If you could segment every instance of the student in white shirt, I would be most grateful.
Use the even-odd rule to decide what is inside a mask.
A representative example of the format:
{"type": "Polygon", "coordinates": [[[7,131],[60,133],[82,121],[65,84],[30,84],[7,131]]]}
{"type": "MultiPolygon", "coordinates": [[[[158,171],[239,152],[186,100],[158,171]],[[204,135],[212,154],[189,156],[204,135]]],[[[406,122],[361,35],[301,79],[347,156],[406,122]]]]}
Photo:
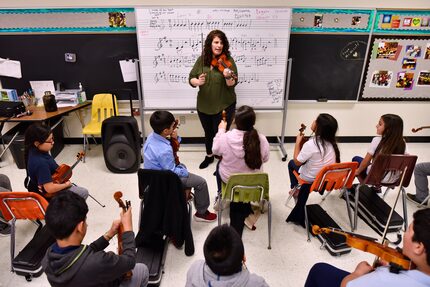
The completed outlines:
{"type": "Polygon", "coordinates": [[[288,164],[291,186],[293,189],[298,183],[293,173],[295,169],[300,175],[301,178],[309,183],[301,186],[298,196],[297,201],[295,206],[286,220],[305,227],[304,217],[304,208],[309,195],[310,188],[318,173],[324,166],[340,161],[340,154],[335,137],[338,127],[338,123],[334,117],[328,114],[320,114],[312,124],[311,128],[315,135],[302,145],[304,146],[300,149],[301,143],[303,139],[303,135],[299,134],[296,138],[294,153],[294,158],[288,164]]]}

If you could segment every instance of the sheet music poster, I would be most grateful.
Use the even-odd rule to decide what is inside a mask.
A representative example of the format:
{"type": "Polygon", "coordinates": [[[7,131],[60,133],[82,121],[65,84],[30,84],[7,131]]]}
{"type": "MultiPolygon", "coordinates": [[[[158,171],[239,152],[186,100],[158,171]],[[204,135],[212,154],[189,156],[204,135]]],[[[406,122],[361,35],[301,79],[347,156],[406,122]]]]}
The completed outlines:
{"type": "Polygon", "coordinates": [[[145,108],[186,109],[195,109],[198,88],[192,88],[188,82],[188,76],[195,62],[202,52],[202,35],[204,41],[208,33],[215,29],[221,30],[226,34],[230,44],[230,52],[237,65],[239,77],[238,84],[235,89],[237,96],[237,106],[245,104],[261,109],[282,109],[285,85],[291,20],[291,9],[287,8],[159,8],[155,9],[141,8],[135,8],[136,23],[144,103],[145,108]]]}

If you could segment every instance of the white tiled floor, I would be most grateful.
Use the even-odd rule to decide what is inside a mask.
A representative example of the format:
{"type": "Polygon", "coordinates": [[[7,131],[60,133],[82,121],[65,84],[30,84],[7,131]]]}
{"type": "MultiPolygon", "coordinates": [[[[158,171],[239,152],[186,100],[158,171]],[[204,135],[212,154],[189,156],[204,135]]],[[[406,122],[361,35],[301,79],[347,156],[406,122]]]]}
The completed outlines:
{"type": "MultiPolygon", "coordinates": [[[[310,243],[306,241],[305,229],[286,223],[285,219],[291,210],[292,202],[288,208],[284,204],[289,188],[289,181],[286,162],[281,162],[281,154],[278,149],[273,148],[269,162],[265,166],[265,171],[269,173],[270,181],[270,195],[273,209],[272,228],[272,250],[267,250],[267,215],[263,215],[258,222],[256,231],[245,230],[243,238],[249,270],[263,276],[270,286],[303,286],[308,272],[314,263],[322,261],[352,271],[361,260],[373,261],[373,256],[360,251],[354,250],[349,254],[334,258],[325,250],[320,250],[320,242],[313,237],[310,243]]],[[[86,200],[89,206],[88,222],[89,226],[85,243],[89,243],[108,230],[113,219],[117,217],[120,211],[112,196],[115,191],[122,191],[125,199],[131,200],[133,208],[134,227],[138,227],[138,199],[137,174],[114,174],[108,171],[104,163],[100,144],[89,151],[86,163],[81,163],[74,169],[72,178],[74,182],[89,189],[90,193],[104,204],[107,208],[102,208],[91,199],[86,200]]],[[[165,270],[161,286],[184,286],[188,268],[194,260],[203,258],[202,245],[208,233],[217,223],[199,223],[192,221],[192,227],[196,251],[194,256],[186,257],[183,250],[178,250],[170,245],[167,254],[165,270]]],[[[48,286],[47,278],[43,275],[29,283],[22,277],[10,272],[9,237],[0,237],[1,258],[0,265],[0,286],[48,286]]],[[[215,164],[204,170],[199,170],[198,166],[204,155],[202,146],[183,147],[179,155],[182,162],[186,163],[189,170],[206,178],[210,189],[211,198],[215,198],[216,188],[215,178],[213,175],[215,164]]],[[[338,192],[334,193],[321,204],[341,227],[348,228],[349,224],[345,207],[345,202],[337,197],[338,192]]],[[[0,172],[10,176],[14,191],[24,191],[23,181],[26,171],[17,169],[8,151],[6,158],[1,162],[0,172]]],[[[22,249],[30,239],[36,227],[32,222],[17,222],[17,252],[22,249]]],[[[354,155],[364,155],[368,144],[339,144],[342,160],[347,161],[354,155]]],[[[58,163],[72,164],[81,146],[71,145],[66,147],[56,159],[58,163]]],[[[430,161],[430,155],[427,144],[408,144],[409,153],[419,155],[418,161],[430,161]]],[[[376,233],[359,219],[358,231],[363,234],[378,237],[376,233]]],[[[321,196],[316,193],[310,196],[308,203],[321,203],[321,196]]],[[[410,220],[413,213],[417,208],[408,201],[407,206],[410,220]]],[[[387,203],[393,204],[395,196],[392,191],[387,197],[387,203]]],[[[285,144],[290,159],[293,148],[292,144],[285,144]]],[[[116,241],[112,240],[108,250],[116,250],[116,241]]],[[[413,180],[407,191],[414,193],[413,180]]],[[[402,215],[400,202],[395,210],[402,215]]],[[[228,219],[228,212],[224,212],[223,223],[228,219]]]]}

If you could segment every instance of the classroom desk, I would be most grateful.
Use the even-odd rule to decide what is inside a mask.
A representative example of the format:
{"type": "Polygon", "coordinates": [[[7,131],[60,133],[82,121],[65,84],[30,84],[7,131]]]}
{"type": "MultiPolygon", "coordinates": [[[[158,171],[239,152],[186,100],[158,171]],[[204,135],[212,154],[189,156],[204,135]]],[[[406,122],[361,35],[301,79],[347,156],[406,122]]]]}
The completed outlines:
{"type": "MultiPolygon", "coordinates": [[[[85,125],[82,114],[82,109],[83,109],[91,105],[91,102],[85,102],[74,106],[66,107],[59,107],[57,111],[51,112],[46,112],[44,107],[31,106],[27,108],[32,111],[32,115],[28,115],[17,118],[16,117],[12,118],[0,117],[0,138],[2,138],[2,134],[1,132],[5,123],[8,122],[22,123],[43,122],[60,117],[60,120],[55,123],[51,128],[53,129],[59,124],[63,121],[62,115],[63,116],[67,115],[72,112],[76,112],[82,127],[85,125]]],[[[19,134],[19,129],[12,137],[6,147],[3,143],[4,148],[0,155],[0,160],[4,154],[19,134]]],[[[55,151],[55,156],[53,150],[53,154],[54,158],[62,149],[65,143],[61,142],[58,142],[57,147],[55,151]]]]}

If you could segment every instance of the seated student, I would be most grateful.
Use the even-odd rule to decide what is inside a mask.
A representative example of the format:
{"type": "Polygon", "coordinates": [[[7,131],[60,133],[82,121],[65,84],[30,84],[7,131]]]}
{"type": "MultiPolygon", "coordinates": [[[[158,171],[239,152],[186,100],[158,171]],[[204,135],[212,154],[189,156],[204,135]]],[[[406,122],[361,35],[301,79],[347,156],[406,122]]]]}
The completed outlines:
{"type": "Polygon", "coordinates": [[[356,171],[356,175],[363,174],[365,177],[370,169],[371,161],[379,154],[406,154],[406,144],[403,137],[403,120],[398,115],[392,114],[383,114],[376,126],[376,132],[378,136],[373,138],[369,148],[364,158],[356,156],[351,160],[359,163],[359,167],[356,171]]]}
{"type": "MultiPolygon", "coordinates": [[[[236,126],[233,130],[226,132],[227,122],[221,121],[218,127],[218,131],[214,139],[212,150],[214,154],[222,157],[218,164],[216,173],[217,177],[218,195],[221,190],[221,181],[227,182],[232,173],[252,173],[261,171],[263,163],[268,161],[270,149],[269,144],[265,136],[258,133],[254,127],[256,119],[255,111],[250,107],[245,105],[238,108],[235,114],[234,122],[236,126]]],[[[244,219],[253,212],[250,204],[236,203],[231,203],[230,208],[230,214],[231,224],[241,236],[242,235],[244,224],[244,219]]],[[[254,227],[254,221],[250,227],[254,227]]]]}
{"type": "Polygon", "coordinates": [[[331,164],[340,162],[340,153],[336,141],[336,134],[338,127],[337,120],[332,116],[328,114],[320,114],[312,124],[311,130],[316,134],[304,143],[300,150],[300,146],[303,140],[303,135],[299,134],[296,139],[293,158],[288,165],[291,186],[292,190],[298,183],[293,171],[297,171],[302,179],[310,184],[303,184],[295,197],[298,197],[296,204],[286,220],[288,222],[292,222],[298,225],[305,227],[305,213],[304,209],[310,192],[310,188],[318,173],[324,166],[331,164]]]}
{"type": "MultiPolygon", "coordinates": [[[[413,202],[416,203],[420,204],[422,202],[428,197],[429,193],[428,181],[428,177],[430,174],[430,162],[424,162],[416,164],[414,171],[414,180],[416,188],[416,194],[407,193],[407,199],[408,199],[413,202]]],[[[426,206],[429,202],[423,202],[426,206]]]]}
{"type": "Polygon", "coordinates": [[[88,210],[88,206],[83,198],[71,192],[61,191],[50,202],[46,211],[45,221],[50,232],[56,238],[56,242],[48,250],[42,262],[43,267],[51,286],[77,286],[81,287],[88,286],[146,286],[149,278],[149,273],[147,268],[144,264],[136,263],[136,256],[134,236],[132,225],[132,215],[131,206],[125,213],[121,211],[121,218],[113,221],[112,226],[105,234],[89,245],[83,245],[82,242],[86,234],[88,226],[86,221],[88,210]],[[121,255],[117,255],[112,252],[104,252],[113,236],[117,234],[121,223],[124,229],[122,236],[123,251],[121,255]],[[132,279],[123,280],[123,275],[132,269],[132,279]]]}
{"type": "Polygon", "coordinates": [[[210,286],[214,287],[229,286],[252,287],[260,287],[269,286],[262,277],[249,272],[245,265],[244,245],[238,233],[230,226],[225,224],[216,227],[211,231],[205,241],[203,249],[205,260],[200,260],[193,263],[187,273],[186,287],[191,287],[210,286]]]}
{"type": "Polygon", "coordinates": [[[411,287],[419,287],[430,286],[430,209],[423,209],[415,212],[413,221],[409,226],[403,237],[403,249],[402,253],[409,258],[416,267],[410,270],[399,271],[399,274],[391,273],[388,266],[380,266],[375,269],[365,261],[358,264],[354,272],[350,273],[325,263],[318,263],[313,266],[308,275],[305,285],[305,287],[321,287],[338,286],[347,287],[364,286],[369,287],[378,286],[402,287],[406,286],[411,287]]]}
{"type": "MultiPolygon", "coordinates": [[[[5,174],[0,174],[0,192],[6,192],[11,191],[11,184],[9,179],[8,176],[4,175],[5,174]]],[[[4,220],[4,218],[0,211],[0,235],[7,235],[11,234],[11,226],[7,223],[4,220]]]]}
{"type": "Polygon", "coordinates": [[[30,191],[39,193],[46,197],[45,193],[54,194],[62,190],[67,190],[76,193],[85,199],[88,197],[88,190],[82,187],[77,186],[68,181],[64,183],[53,183],[52,176],[59,166],[49,152],[53,148],[54,142],[54,138],[50,128],[50,127],[42,124],[36,123],[28,127],[25,133],[25,159],[27,174],[29,178],[29,182],[26,181],[26,188],[30,191]]]}
{"type": "Polygon", "coordinates": [[[180,141],[175,128],[175,118],[169,111],[155,111],[150,118],[150,124],[153,130],[146,139],[144,146],[144,169],[163,170],[169,170],[177,174],[180,178],[184,188],[194,188],[194,201],[197,211],[194,215],[194,220],[202,222],[211,222],[215,221],[217,217],[216,214],[209,212],[208,208],[210,204],[209,199],[209,194],[207,184],[205,179],[195,174],[189,173],[185,165],[181,163],[176,165],[171,144],[168,138],[171,137],[176,138],[180,141]]]}

